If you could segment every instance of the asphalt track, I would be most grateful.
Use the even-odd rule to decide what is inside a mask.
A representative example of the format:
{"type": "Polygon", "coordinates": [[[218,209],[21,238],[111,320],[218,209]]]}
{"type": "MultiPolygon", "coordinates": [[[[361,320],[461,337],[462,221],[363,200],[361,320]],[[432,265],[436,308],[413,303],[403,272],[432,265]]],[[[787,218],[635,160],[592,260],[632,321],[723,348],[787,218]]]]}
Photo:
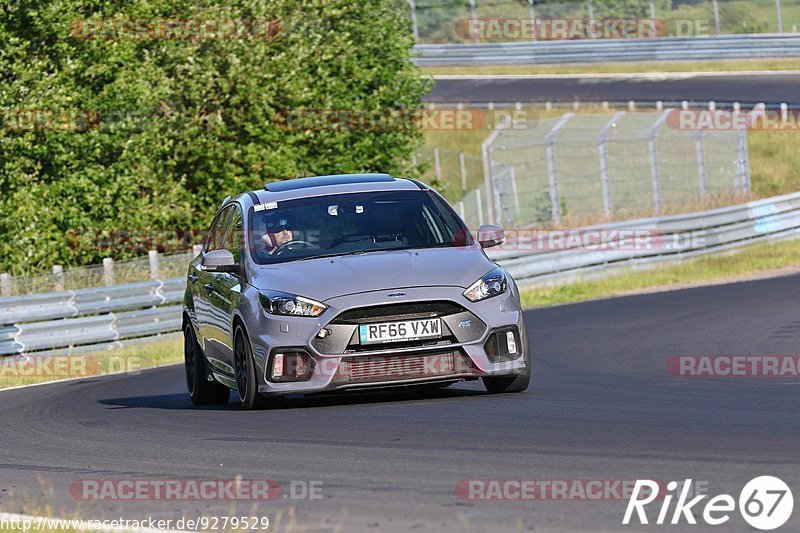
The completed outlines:
{"type": "Polygon", "coordinates": [[[746,104],[765,102],[771,104],[787,103],[791,105],[800,105],[800,73],[795,72],[775,73],[692,74],[666,74],[591,76],[582,77],[570,76],[531,76],[437,77],[434,89],[426,96],[426,100],[433,103],[536,102],[570,102],[574,101],[595,102],[609,101],[620,102],[634,101],[697,102],[739,102],[746,104]]]}
{"type": "MultiPolygon", "coordinates": [[[[625,501],[464,501],[454,493],[457,482],[464,479],[627,480],[645,477],[666,481],[690,478],[706,482],[710,493],[737,494],[748,480],[759,475],[777,475],[794,488],[796,502],[800,503],[800,414],[800,382],[797,378],[741,379],[680,378],[666,375],[665,360],[674,354],[797,354],[800,341],[799,276],[612,299],[531,311],[527,315],[535,356],[533,388],[523,394],[490,396],[475,382],[436,391],[357,394],[288,400],[282,408],[257,412],[241,412],[232,401],[226,408],[192,408],[185,392],[181,367],[167,367],[132,376],[115,376],[0,392],[0,510],[12,512],[77,512],[84,517],[188,517],[198,515],[264,514],[283,532],[293,507],[295,525],[307,531],[396,531],[400,530],[531,531],[649,531],[663,529],[653,526],[621,527],[625,501]],[[229,478],[236,477],[322,482],[323,499],[311,501],[229,502],[77,502],[69,495],[69,483],[82,479],[134,479],[229,478]]],[[[729,523],[717,528],[670,526],[667,531],[752,531],[736,513],[729,523]]],[[[785,530],[800,530],[800,512],[797,508],[785,530]]]]}

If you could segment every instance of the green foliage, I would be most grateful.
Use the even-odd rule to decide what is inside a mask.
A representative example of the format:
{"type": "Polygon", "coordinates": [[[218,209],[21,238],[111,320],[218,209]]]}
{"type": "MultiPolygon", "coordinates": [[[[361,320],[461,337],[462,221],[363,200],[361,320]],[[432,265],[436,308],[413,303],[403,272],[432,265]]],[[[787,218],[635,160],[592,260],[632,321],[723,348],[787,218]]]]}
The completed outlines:
{"type": "Polygon", "coordinates": [[[414,129],[360,132],[357,128],[305,129],[283,127],[278,118],[288,110],[377,111],[398,108],[417,110],[427,88],[411,62],[412,39],[405,2],[389,0],[10,0],[0,1],[0,181],[0,270],[18,274],[52,266],[97,263],[107,254],[119,258],[142,254],[140,249],[106,251],[97,246],[69,246],[76,240],[97,242],[113,233],[205,228],[221,200],[229,194],[260,187],[264,182],[307,174],[372,171],[414,174],[408,162],[422,135],[414,129]],[[97,27],[96,22],[106,19],[181,19],[277,19],[281,30],[275,38],[179,39],[133,39],[108,33],[114,26],[97,27]],[[87,19],[96,25],[75,23],[87,19]]]}

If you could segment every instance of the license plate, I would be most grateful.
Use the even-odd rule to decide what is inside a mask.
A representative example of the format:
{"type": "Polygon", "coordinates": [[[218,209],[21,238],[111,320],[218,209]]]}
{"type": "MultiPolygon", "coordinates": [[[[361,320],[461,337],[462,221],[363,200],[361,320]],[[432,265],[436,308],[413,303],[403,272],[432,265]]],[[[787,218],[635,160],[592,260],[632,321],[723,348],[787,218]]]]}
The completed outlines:
{"type": "Polygon", "coordinates": [[[441,320],[438,318],[430,319],[414,320],[372,324],[363,324],[359,326],[360,344],[372,344],[411,341],[424,339],[441,337],[441,320]]]}

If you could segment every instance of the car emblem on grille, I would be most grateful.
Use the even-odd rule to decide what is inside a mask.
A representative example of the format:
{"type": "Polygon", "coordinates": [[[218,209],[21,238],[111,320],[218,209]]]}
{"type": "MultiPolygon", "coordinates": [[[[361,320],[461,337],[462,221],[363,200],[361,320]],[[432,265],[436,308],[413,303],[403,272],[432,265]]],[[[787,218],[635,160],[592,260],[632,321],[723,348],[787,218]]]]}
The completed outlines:
{"type": "Polygon", "coordinates": [[[388,297],[391,298],[396,298],[401,297],[406,295],[406,293],[402,292],[394,292],[396,293],[392,293],[388,294],[388,297]]]}

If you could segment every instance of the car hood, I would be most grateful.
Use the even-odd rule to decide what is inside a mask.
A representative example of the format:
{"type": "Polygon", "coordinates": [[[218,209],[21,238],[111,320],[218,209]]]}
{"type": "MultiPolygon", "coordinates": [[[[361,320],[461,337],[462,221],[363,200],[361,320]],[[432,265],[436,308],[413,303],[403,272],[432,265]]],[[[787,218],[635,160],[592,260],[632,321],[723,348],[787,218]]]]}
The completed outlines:
{"type": "Polygon", "coordinates": [[[466,288],[496,266],[478,248],[445,248],[392,251],[322,258],[271,265],[260,265],[253,269],[251,284],[258,289],[270,289],[296,294],[323,301],[336,297],[364,292],[416,287],[451,286],[466,288]]]}

